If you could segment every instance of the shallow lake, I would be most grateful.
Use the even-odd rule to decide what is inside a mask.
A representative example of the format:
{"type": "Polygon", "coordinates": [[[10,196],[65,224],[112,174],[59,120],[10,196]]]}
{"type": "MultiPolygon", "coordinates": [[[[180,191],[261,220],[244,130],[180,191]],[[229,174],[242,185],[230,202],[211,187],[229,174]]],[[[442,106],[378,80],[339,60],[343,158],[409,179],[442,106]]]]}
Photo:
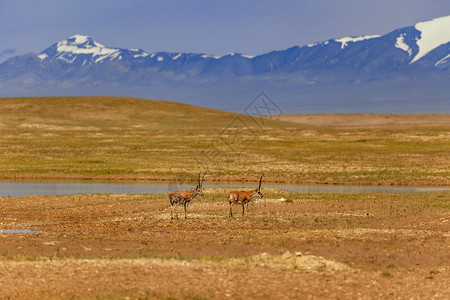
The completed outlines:
{"type": "MultiPolygon", "coordinates": [[[[84,194],[139,194],[164,193],[175,190],[192,189],[196,186],[188,184],[178,184],[174,182],[140,183],[95,182],[67,182],[37,181],[2,181],[0,184],[0,196],[20,196],[43,195],[61,195],[84,194]]],[[[263,187],[270,187],[288,191],[303,193],[368,193],[372,192],[391,193],[417,193],[431,191],[450,190],[450,187],[401,187],[367,186],[335,185],[314,185],[292,184],[263,184],[263,187]]],[[[231,189],[236,188],[244,188],[249,189],[256,188],[256,184],[226,183],[208,183],[204,182],[204,188],[226,187],[231,189]]]]}
{"type": "Polygon", "coordinates": [[[34,230],[22,229],[18,230],[0,230],[0,234],[6,234],[11,233],[15,234],[32,233],[41,233],[45,231],[34,230]]]}

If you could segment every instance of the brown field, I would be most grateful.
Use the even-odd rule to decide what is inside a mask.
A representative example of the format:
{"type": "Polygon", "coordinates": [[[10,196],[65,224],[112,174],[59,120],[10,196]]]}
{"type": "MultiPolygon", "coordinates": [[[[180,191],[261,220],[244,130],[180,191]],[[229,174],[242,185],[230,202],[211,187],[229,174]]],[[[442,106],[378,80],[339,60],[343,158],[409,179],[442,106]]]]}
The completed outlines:
{"type": "Polygon", "coordinates": [[[75,299],[254,299],[341,298],[449,299],[450,293],[450,192],[438,192],[408,195],[392,194],[298,194],[262,188],[265,198],[249,206],[249,216],[241,217],[239,207],[233,208],[237,217],[232,219],[227,217],[226,189],[207,189],[203,198],[194,201],[188,212],[188,219],[171,220],[167,194],[139,195],[91,195],[20,197],[0,197],[0,230],[38,230],[42,233],[0,233],[1,248],[0,267],[0,299],[48,298],[75,299]]]}
{"type": "MultiPolygon", "coordinates": [[[[171,220],[167,194],[135,195],[96,194],[60,196],[0,197],[0,299],[331,299],[450,299],[450,191],[409,194],[365,193],[355,194],[300,194],[263,188],[264,199],[250,203],[248,216],[242,218],[239,207],[234,207],[235,218],[228,218],[227,188],[206,189],[204,197],[193,200],[186,219],[171,220]]],[[[192,180],[199,170],[208,170],[207,181],[257,182],[261,172],[265,173],[264,182],[377,185],[450,186],[450,114],[364,114],[286,115],[263,119],[171,102],[111,97],[67,97],[63,98],[0,98],[0,180],[28,179],[137,181],[156,180],[192,180]]]]}

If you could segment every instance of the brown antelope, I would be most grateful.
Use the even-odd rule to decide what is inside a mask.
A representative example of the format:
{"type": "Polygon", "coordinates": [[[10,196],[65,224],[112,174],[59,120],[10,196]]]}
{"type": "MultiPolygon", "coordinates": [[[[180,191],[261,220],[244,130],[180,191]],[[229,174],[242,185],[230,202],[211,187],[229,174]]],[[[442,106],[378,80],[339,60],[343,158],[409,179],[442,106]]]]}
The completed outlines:
{"type": "Polygon", "coordinates": [[[200,178],[201,172],[199,174],[198,180],[198,184],[194,190],[190,191],[173,191],[169,193],[169,197],[171,208],[171,219],[173,219],[173,217],[174,213],[177,219],[178,217],[176,213],[176,206],[179,204],[184,204],[185,219],[186,217],[187,219],[187,209],[190,202],[193,199],[198,195],[203,196],[202,186],[206,171],[205,171],[201,180],[200,182],[200,178]]]}
{"type": "Polygon", "coordinates": [[[264,196],[263,195],[260,191],[261,186],[261,182],[264,174],[262,174],[259,182],[259,186],[257,189],[249,191],[230,191],[228,194],[228,199],[230,207],[230,212],[229,217],[233,217],[232,209],[232,205],[235,204],[241,204],[242,206],[242,213],[244,217],[245,215],[245,211],[246,209],[248,214],[248,203],[255,198],[258,197],[262,198],[264,196]]]}

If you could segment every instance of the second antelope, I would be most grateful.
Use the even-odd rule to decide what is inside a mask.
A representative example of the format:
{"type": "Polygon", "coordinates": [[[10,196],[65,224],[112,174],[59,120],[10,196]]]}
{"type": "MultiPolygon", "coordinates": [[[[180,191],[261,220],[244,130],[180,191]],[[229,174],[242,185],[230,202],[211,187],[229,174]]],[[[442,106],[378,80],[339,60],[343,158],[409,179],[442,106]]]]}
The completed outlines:
{"type": "Polygon", "coordinates": [[[169,197],[171,208],[171,219],[175,218],[173,217],[174,213],[177,218],[178,218],[177,214],[176,213],[176,207],[179,203],[184,205],[185,219],[187,218],[187,209],[190,202],[193,199],[198,195],[203,196],[202,186],[206,171],[205,171],[201,180],[200,182],[200,178],[201,172],[199,172],[198,180],[198,184],[194,190],[190,191],[173,191],[169,193],[169,197]]]}
{"type": "Polygon", "coordinates": [[[245,215],[245,211],[246,209],[248,214],[248,203],[255,198],[258,197],[262,198],[264,196],[263,195],[260,191],[261,186],[261,182],[264,174],[262,174],[260,179],[258,188],[254,190],[248,191],[230,191],[228,194],[228,199],[230,207],[230,212],[228,216],[233,217],[232,209],[232,205],[235,204],[241,204],[242,206],[242,213],[244,217],[245,215]]]}

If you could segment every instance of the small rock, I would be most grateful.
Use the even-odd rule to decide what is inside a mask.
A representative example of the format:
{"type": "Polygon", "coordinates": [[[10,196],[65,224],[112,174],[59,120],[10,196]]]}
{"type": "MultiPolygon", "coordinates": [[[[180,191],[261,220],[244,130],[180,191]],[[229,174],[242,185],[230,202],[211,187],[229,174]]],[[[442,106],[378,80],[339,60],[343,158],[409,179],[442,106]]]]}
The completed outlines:
{"type": "Polygon", "coordinates": [[[58,241],[51,241],[49,242],[42,242],[43,245],[50,246],[55,246],[57,242],[58,241]]]}
{"type": "Polygon", "coordinates": [[[292,255],[289,251],[285,251],[287,252],[283,253],[282,258],[284,259],[288,259],[292,257],[292,255]]]}

